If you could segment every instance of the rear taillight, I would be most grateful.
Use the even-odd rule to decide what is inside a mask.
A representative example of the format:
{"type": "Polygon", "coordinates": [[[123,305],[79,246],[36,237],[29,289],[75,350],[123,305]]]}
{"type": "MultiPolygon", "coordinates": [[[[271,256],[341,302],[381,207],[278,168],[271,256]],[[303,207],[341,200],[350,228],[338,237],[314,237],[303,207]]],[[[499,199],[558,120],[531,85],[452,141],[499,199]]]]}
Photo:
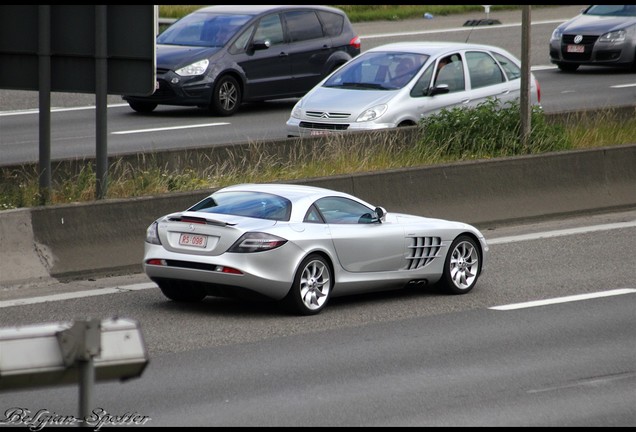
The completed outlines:
{"type": "Polygon", "coordinates": [[[540,86],[538,80],[535,79],[535,83],[537,88],[537,93],[538,103],[542,102],[541,101],[541,91],[540,86]]]}
{"type": "Polygon", "coordinates": [[[349,45],[356,49],[361,49],[361,41],[359,37],[357,36],[350,40],[349,45]]]}

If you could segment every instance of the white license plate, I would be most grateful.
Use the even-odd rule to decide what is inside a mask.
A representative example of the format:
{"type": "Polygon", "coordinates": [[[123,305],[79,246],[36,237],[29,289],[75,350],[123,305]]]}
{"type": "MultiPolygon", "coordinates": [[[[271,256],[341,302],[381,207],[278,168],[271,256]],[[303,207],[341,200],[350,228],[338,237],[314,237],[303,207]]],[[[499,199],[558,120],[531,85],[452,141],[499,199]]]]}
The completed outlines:
{"type": "Polygon", "coordinates": [[[194,234],[184,233],[180,233],[179,244],[183,246],[191,246],[196,247],[205,248],[207,244],[207,236],[194,234]]]}
{"type": "Polygon", "coordinates": [[[583,45],[567,45],[567,52],[572,53],[584,53],[585,51],[585,46],[583,45]]]}
{"type": "Polygon", "coordinates": [[[327,135],[331,133],[331,131],[327,130],[323,130],[317,129],[319,130],[311,130],[310,133],[311,136],[316,136],[327,135]]]}

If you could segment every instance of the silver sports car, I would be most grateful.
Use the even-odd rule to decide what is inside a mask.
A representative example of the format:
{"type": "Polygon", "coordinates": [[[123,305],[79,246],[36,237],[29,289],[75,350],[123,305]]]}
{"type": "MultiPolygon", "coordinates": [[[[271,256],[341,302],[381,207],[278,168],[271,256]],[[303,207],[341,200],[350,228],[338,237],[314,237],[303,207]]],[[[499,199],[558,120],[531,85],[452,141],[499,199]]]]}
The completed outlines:
{"type": "Polygon", "coordinates": [[[255,296],[279,301],[295,313],[303,315],[317,314],[325,307],[330,297],[434,283],[438,282],[449,294],[465,294],[474,287],[483,269],[488,253],[488,246],[482,234],[474,227],[464,223],[389,212],[346,193],[311,186],[284,184],[241,184],[220,189],[186,210],[166,215],[153,222],[147,229],[143,265],[145,273],[157,284],[165,296],[174,301],[199,301],[208,296],[234,297],[255,296]]]}

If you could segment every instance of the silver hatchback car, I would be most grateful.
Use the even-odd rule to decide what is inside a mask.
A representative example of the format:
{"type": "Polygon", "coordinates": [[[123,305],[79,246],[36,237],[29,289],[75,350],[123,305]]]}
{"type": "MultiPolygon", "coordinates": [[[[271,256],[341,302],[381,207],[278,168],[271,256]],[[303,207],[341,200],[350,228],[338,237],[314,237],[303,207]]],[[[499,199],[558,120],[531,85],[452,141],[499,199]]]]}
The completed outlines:
{"type": "MultiPolygon", "coordinates": [[[[368,50],[348,62],[318,84],[296,103],[287,122],[287,136],[292,137],[312,136],[345,131],[375,130],[415,125],[425,116],[454,107],[474,107],[490,98],[496,98],[503,103],[520,98],[521,62],[506,50],[493,46],[469,43],[439,42],[401,42],[381,46],[368,50]]],[[[531,81],[531,104],[540,105],[540,86],[533,75],[531,81]]]]}
{"type": "Polygon", "coordinates": [[[592,5],[582,10],[580,14],[560,25],[553,31],[550,41],[550,58],[552,63],[557,65],[562,70],[568,72],[576,71],[580,65],[629,67],[636,71],[636,5],[592,5]]]}

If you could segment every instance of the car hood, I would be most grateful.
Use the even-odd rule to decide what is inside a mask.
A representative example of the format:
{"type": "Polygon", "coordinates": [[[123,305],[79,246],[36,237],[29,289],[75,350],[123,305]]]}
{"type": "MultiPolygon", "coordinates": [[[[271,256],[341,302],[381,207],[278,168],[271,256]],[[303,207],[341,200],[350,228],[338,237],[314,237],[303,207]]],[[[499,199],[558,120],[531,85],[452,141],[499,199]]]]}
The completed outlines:
{"type": "Polygon", "coordinates": [[[156,49],[156,54],[157,68],[164,69],[170,69],[174,70],[205,58],[208,58],[220,50],[218,47],[203,47],[191,46],[171,45],[157,44],[156,49]]]}
{"type": "Polygon", "coordinates": [[[302,106],[303,110],[320,111],[343,111],[360,112],[376,105],[386,103],[392,99],[398,92],[398,90],[364,90],[322,87],[317,87],[305,97],[302,106]]]}
{"type": "Polygon", "coordinates": [[[608,32],[623,29],[631,25],[636,24],[636,18],[632,17],[612,17],[588,15],[581,15],[565,23],[561,26],[562,30],[567,33],[572,33],[594,35],[601,35],[608,32]]]}

